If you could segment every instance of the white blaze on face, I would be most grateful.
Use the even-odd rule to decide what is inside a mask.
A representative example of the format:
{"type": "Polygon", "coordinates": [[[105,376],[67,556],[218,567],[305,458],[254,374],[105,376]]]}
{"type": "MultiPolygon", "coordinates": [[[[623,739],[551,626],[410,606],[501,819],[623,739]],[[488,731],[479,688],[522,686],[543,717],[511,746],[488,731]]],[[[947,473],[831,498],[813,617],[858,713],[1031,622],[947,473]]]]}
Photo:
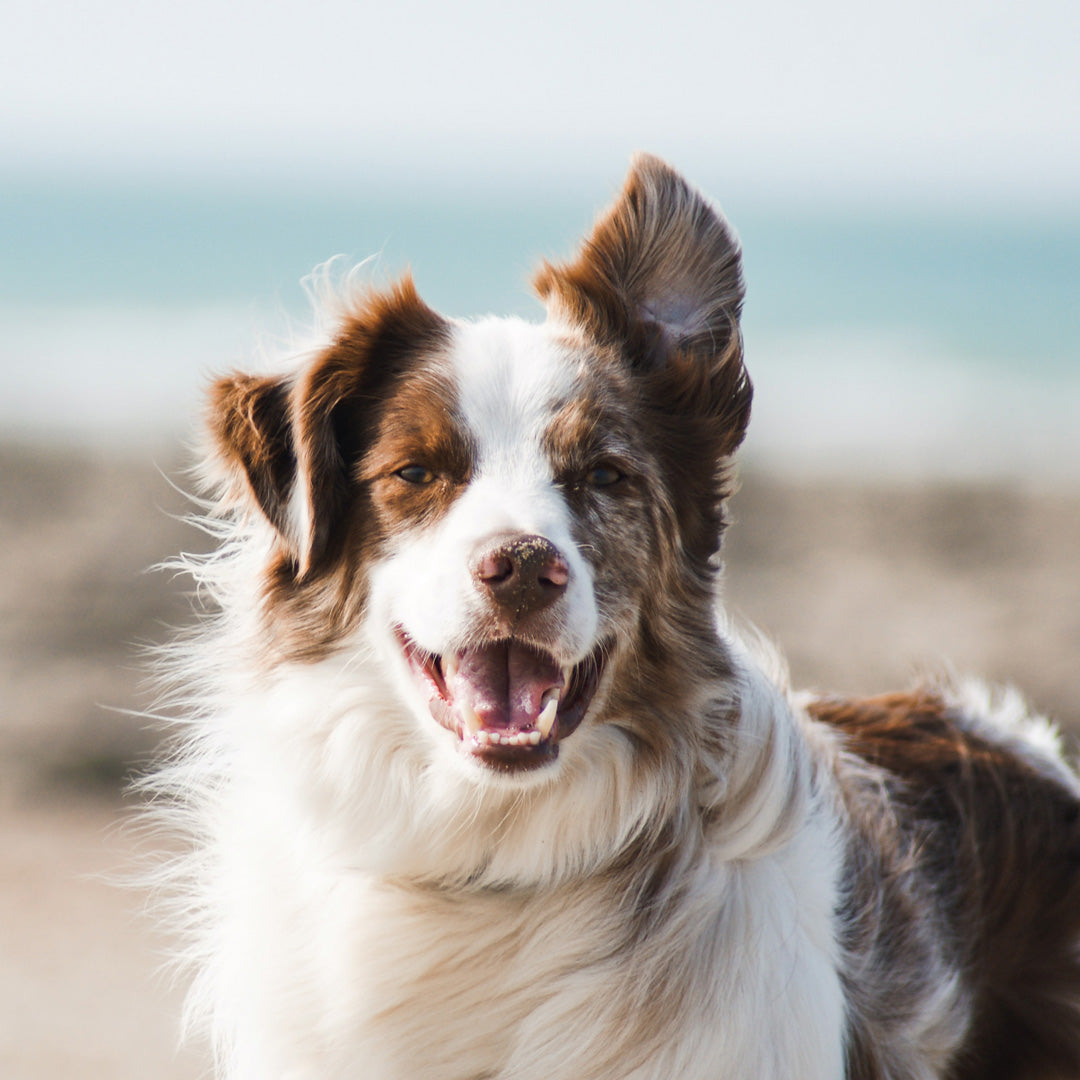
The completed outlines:
{"type": "Polygon", "coordinates": [[[548,327],[511,319],[490,319],[456,325],[450,357],[451,379],[457,390],[456,411],[477,454],[470,484],[439,523],[406,536],[374,574],[371,604],[381,622],[401,626],[421,648],[441,654],[466,637],[483,608],[471,571],[474,553],[484,540],[504,534],[530,534],[545,537],[564,555],[570,572],[567,590],[561,601],[561,639],[551,645],[560,662],[579,662],[592,649],[598,623],[590,569],[574,543],[569,507],[555,479],[543,441],[556,405],[572,388],[576,358],[548,327]]]}

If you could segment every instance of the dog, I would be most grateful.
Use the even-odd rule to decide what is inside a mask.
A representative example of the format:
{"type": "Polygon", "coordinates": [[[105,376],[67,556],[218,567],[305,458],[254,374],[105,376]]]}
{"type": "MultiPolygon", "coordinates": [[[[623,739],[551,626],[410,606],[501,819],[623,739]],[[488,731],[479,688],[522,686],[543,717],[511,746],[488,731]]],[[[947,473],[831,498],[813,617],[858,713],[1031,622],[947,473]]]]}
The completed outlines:
{"type": "Polygon", "coordinates": [[[1013,695],[954,680],[862,701],[792,693],[773,660],[730,630],[715,599],[726,505],[752,402],[739,324],[744,292],[739,242],[720,212],[663,161],[639,154],[621,191],[570,262],[542,264],[534,280],[547,321],[445,319],[422,302],[410,278],[341,302],[326,341],[282,374],[224,376],[209,392],[207,480],[216,553],[187,562],[210,609],[194,637],[176,644],[172,664],[186,704],[178,749],[150,783],[169,823],[188,838],[189,854],[171,867],[193,975],[188,1020],[210,1033],[219,1077],[229,1080],[924,1080],[1062,1080],[1080,1075],[1080,783],[1063,759],[1057,732],[1013,695]]]}

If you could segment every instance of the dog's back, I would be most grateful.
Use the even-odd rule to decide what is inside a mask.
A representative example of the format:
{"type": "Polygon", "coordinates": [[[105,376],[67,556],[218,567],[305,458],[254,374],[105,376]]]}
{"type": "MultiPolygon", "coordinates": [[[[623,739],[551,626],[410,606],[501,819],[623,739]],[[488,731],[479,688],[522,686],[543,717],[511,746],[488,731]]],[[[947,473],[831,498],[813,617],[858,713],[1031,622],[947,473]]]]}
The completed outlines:
{"type": "Polygon", "coordinates": [[[862,700],[819,699],[808,704],[810,715],[839,734],[845,753],[836,762],[837,780],[851,823],[843,916],[847,948],[865,958],[848,985],[858,1016],[849,1050],[851,1078],[893,1077],[881,1048],[894,1044],[913,994],[940,951],[958,977],[964,1009],[954,1020],[965,1028],[946,1075],[957,1080],[1076,1077],[1080,1064],[1080,788],[1055,752],[1053,733],[1039,721],[1026,718],[1016,694],[958,696],[929,690],[862,700]]]}

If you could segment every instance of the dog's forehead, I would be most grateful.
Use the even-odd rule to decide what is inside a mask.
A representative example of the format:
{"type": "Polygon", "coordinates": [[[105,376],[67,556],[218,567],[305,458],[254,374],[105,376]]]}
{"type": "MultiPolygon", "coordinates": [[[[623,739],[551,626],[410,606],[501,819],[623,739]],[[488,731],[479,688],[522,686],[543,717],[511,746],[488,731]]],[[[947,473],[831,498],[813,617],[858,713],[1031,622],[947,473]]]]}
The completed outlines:
{"type": "Polygon", "coordinates": [[[517,319],[489,319],[456,325],[450,356],[452,378],[456,386],[459,412],[475,444],[481,468],[520,461],[529,450],[538,450],[556,407],[567,399],[582,371],[582,351],[564,334],[545,324],[533,324],[517,319]]]}

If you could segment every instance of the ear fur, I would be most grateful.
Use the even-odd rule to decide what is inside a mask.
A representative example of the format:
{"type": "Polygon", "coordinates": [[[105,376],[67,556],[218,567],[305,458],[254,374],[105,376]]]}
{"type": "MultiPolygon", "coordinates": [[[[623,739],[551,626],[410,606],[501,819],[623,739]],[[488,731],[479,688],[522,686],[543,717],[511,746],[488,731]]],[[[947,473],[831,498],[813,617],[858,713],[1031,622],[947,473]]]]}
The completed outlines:
{"type": "Polygon", "coordinates": [[[346,315],[336,341],[293,375],[276,378],[235,374],[216,381],[210,390],[209,425],[218,460],[225,465],[230,483],[229,497],[238,502],[253,502],[280,535],[292,557],[299,580],[309,576],[326,552],[334,529],[341,520],[349,491],[349,467],[360,457],[370,425],[370,411],[380,402],[384,389],[404,370],[409,356],[446,340],[450,325],[421,300],[408,274],[387,292],[369,294],[346,315]]]}
{"type": "MultiPolygon", "coordinates": [[[[533,282],[551,317],[579,326],[598,341],[616,346],[636,371],[673,375],[678,369],[700,392],[713,395],[713,408],[729,422],[728,452],[737,446],[745,432],[752,390],[742,364],[739,322],[744,295],[739,241],[724,218],[674,170],[654,156],[637,154],[618,199],[599,218],[576,258],[562,265],[543,263],[533,282]]],[[[693,397],[689,385],[680,397],[693,397]]]]}
{"type": "Polygon", "coordinates": [[[290,429],[290,383],[286,378],[258,377],[238,373],[215,380],[208,394],[208,425],[218,460],[226,467],[231,501],[253,500],[270,522],[284,536],[291,531],[288,513],[288,502],[296,470],[296,462],[290,429]]]}

